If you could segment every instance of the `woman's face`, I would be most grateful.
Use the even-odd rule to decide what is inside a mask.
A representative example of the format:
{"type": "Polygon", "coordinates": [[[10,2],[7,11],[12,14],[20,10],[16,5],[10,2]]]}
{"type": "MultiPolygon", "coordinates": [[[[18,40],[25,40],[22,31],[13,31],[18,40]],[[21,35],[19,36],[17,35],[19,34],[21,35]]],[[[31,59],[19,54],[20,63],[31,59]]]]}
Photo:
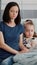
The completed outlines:
{"type": "Polygon", "coordinates": [[[26,37],[31,38],[33,37],[34,33],[34,26],[29,24],[26,25],[25,33],[26,37]]]}
{"type": "Polygon", "coordinates": [[[18,15],[18,7],[16,6],[14,6],[10,8],[9,13],[10,18],[15,20],[18,15]]]}

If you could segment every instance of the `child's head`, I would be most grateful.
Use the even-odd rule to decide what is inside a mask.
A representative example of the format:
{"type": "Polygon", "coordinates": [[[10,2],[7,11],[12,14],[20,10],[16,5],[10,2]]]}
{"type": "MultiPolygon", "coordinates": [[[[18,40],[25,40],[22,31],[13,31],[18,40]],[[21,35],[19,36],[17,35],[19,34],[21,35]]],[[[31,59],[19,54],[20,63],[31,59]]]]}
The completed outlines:
{"type": "Polygon", "coordinates": [[[30,38],[32,38],[34,35],[34,25],[32,21],[33,20],[26,20],[24,25],[25,29],[25,33],[24,31],[25,37],[30,38]]]}

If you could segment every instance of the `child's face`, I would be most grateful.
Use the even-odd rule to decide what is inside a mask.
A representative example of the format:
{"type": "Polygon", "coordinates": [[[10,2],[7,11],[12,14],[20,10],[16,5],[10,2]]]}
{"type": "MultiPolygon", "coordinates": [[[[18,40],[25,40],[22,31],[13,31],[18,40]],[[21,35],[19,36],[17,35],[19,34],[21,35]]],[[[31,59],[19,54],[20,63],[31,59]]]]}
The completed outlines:
{"type": "Polygon", "coordinates": [[[34,33],[34,26],[29,24],[26,25],[25,33],[26,37],[31,38],[33,37],[34,33]]]}

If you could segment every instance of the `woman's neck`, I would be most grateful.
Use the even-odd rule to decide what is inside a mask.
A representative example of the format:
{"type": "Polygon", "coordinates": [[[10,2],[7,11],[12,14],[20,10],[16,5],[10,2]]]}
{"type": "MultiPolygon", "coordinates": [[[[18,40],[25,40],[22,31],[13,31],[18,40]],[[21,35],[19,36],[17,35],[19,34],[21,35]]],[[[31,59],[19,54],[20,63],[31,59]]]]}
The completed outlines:
{"type": "Polygon", "coordinates": [[[15,20],[11,20],[8,24],[7,22],[6,24],[11,27],[15,27],[16,25],[14,21],[15,20]]]}

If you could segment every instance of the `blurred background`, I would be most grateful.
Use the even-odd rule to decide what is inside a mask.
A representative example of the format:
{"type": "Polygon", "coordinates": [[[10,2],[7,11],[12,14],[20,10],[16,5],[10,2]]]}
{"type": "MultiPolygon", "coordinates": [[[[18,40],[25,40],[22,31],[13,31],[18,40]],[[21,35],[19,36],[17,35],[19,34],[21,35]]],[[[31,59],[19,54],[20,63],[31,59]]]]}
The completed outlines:
{"type": "Polygon", "coordinates": [[[35,26],[35,30],[37,34],[37,0],[0,0],[0,21],[2,21],[2,17],[4,9],[7,3],[13,1],[18,3],[20,7],[21,13],[20,11],[21,17],[21,23],[25,23],[23,22],[27,19],[29,19],[33,20],[35,26]]]}

